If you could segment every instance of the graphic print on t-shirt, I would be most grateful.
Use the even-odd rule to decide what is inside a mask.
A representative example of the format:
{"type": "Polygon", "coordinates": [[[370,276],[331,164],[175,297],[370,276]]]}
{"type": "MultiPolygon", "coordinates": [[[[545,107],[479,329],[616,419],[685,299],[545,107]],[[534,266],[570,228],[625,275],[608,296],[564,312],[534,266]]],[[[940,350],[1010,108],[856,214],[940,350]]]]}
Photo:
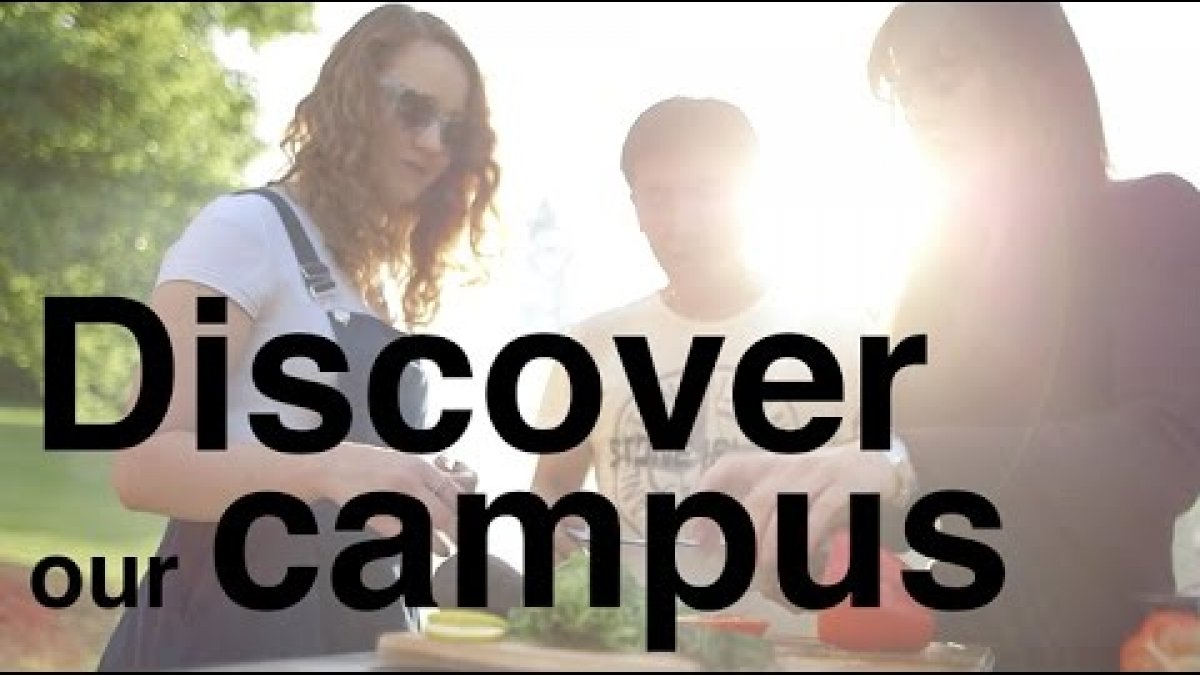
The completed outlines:
{"type": "MultiPolygon", "coordinates": [[[[629,526],[642,534],[646,521],[646,495],[657,492],[674,493],[679,500],[691,493],[705,471],[724,455],[733,451],[760,450],[741,431],[733,407],[732,389],[735,371],[733,366],[718,366],[714,371],[685,449],[653,449],[637,404],[631,393],[617,408],[606,460],[608,473],[613,477],[618,505],[629,526]]],[[[795,404],[773,402],[767,405],[767,418],[775,428],[791,430],[801,428],[805,422],[795,404]]],[[[683,370],[677,370],[661,376],[659,384],[668,413],[672,412],[683,370]]]]}

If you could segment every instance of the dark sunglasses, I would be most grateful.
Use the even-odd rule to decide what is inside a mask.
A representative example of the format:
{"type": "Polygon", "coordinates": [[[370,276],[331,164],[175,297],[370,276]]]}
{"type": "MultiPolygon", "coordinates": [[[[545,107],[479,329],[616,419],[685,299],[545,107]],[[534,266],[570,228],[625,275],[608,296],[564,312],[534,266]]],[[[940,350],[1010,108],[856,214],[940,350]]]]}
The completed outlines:
{"type": "Polygon", "coordinates": [[[441,112],[437,100],[432,96],[391,80],[383,80],[381,85],[389,100],[397,117],[408,129],[418,132],[424,131],[434,124],[438,125],[441,144],[446,150],[462,150],[468,138],[468,126],[466,121],[460,114],[446,114],[441,112]]]}

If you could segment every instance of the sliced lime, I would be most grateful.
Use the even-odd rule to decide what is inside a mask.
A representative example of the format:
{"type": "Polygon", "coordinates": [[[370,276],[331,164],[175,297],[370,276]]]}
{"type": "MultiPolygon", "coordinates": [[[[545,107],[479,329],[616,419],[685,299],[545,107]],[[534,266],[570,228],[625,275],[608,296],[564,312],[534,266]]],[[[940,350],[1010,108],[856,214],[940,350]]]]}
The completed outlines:
{"type": "Polygon", "coordinates": [[[425,634],[432,638],[449,640],[474,642],[498,640],[508,632],[508,622],[503,618],[486,612],[466,609],[450,609],[436,611],[428,617],[425,634]]]}
{"type": "Polygon", "coordinates": [[[424,632],[429,637],[435,639],[458,642],[487,642],[500,640],[506,633],[506,629],[498,627],[486,626],[462,626],[430,624],[424,632]]]}

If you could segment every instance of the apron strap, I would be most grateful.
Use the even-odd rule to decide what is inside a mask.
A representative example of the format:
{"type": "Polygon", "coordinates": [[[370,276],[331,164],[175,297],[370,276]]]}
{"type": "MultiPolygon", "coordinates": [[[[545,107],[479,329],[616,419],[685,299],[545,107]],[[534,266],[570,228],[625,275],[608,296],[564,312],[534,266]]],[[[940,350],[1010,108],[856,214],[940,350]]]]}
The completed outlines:
{"type": "MultiPolygon", "coordinates": [[[[366,320],[361,323],[350,323],[353,313],[334,306],[333,296],[336,286],[329,267],[321,261],[296,212],[285,198],[270,185],[242,190],[236,194],[257,194],[271,201],[284,224],[300,268],[301,275],[310,294],[326,311],[335,339],[346,352],[351,367],[338,375],[339,386],[355,410],[350,440],[385,446],[362,413],[365,409],[369,382],[367,375],[371,361],[364,365],[359,359],[374,359],[380,348],[394,337],[392,328],[381,322],[366,320]]],[[[370,649],[372,636],[388,630],[419,629],[420,613],[401,597],[389,611],[358,613],[343,607],[336,597],[326,594],[327,613],[317,620],[322,652],[370,649]]],[[[341,551],[364,540],[364,536],[350,531],[330,531],[313,543],[317,560],[331,563],[341,551]]],[[[369,585],[390,583],[400,576],[402,557],[397,556],[384,560],[374,561],[364,569],[364,578],[369,585]]],[[[321,500],[313,507],[322,528],[333,524],[338,507],[328,500],[321,500]]],[[[411,363],[421,387],[426,387],[420,367],[411,363]]],[[[424,391],[413,401],[424,404],[424,391]]],[[[416,414],[424,419],[425,411],[421,406],[416,414]]],[[[410,376],[406,372],[401,381],[407,382],[410,376]]]]}
{"type": "Polygon", "coordinates": [[[336,287],[329,267],[321,261],[294,210],[282,196],[268,186],[240,191],[236,194],[257,194],[271,201],[281,218],[298,261],[302,278],[311,296],[318,301],[323,301],[329,298],[336,287]]]}

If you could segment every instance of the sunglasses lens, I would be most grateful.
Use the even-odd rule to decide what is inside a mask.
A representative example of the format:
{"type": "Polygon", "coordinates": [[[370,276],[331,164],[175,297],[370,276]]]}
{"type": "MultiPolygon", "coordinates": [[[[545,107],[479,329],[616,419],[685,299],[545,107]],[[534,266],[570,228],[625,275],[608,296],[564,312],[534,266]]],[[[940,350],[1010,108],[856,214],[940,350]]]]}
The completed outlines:
{"type": "Polygon", "coordinates": [[[397,112],[401,121],[408,127],[416,129],[427,128],[433,121],[437,115],[435,102],[429,97],[416,92],[406,91],[397,97],[397,112]]]}
{"type": "Polygon", "coordinates": [[[417,131],[428,130],[431,125],[438,124],[441,142],[445,148],[452,149],[461,148],[468,136],[468,127],[465,121],[457,116],[446,117],[441,114],[436,99],[429,95],[398,86],[392,92],[396,114],[400,122],[408,128],[417,131]]]}
{"type": "Polygon", "coordinates": [[[465,121],[457,118],[444,121],[441,130],[441,137],[443,145],[448,148],[460,149],[465,145],[468,135],[468,130],[465,121]]]}

